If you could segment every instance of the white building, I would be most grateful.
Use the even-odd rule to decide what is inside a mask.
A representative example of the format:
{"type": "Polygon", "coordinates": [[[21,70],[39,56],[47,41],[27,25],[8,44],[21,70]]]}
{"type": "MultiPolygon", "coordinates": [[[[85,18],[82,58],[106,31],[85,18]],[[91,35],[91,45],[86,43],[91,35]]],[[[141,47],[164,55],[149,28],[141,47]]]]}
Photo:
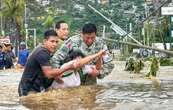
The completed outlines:
{"type": "Polygon", "coordinates": [[[109,0],[98,0],[98,3],[103,4],[103,5],[109,3],[109,0]]]}
{"type": "Polygon", "coordinates": [[[49,4],[50,2],[50,0],[35,0],[38,2],[42,5],[45,6],[49,4]]]}

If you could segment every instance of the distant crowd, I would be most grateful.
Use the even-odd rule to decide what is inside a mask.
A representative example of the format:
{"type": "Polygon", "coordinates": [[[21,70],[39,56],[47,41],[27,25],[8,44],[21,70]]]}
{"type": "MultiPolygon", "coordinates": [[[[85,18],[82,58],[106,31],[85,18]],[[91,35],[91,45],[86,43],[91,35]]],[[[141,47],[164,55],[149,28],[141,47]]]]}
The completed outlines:
{"type": "Polygon", "coordinates": [[[1,43],[0,46],[0,70],[8,69],[13,68],[16,66],[17,67],[19,68],[23,68],[24,67],[26,62],[29,55],[29,50],[27,49],[26,48],[25,42],[21,42],[19,47],[19,51],[18,58],[16,58],[16,56],[13,51],[13,47],[11,43],[1,43]],[[14,62],[17,62],[17,64],[15,65],[14,62]]]}

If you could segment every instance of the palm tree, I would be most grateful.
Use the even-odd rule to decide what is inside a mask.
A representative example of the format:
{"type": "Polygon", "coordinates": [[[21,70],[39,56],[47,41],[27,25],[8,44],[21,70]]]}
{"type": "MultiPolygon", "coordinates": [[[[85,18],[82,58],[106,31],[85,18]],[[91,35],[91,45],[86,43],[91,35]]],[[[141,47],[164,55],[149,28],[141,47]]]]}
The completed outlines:
{"type": "Polygon", "coordinates": [[[57,13],[55,8],[50,6],[49,8],[48,6],[48,11],[46,16],[47,16],[44,22],[43,21],[43,25],[47,28],[52,28],[52,27],[54,23],[54,17],[59,13],[57,13]]]}
{"type": "Polygon", "coordinates": [[[47,28],[53,27],[52,26],[54,22],[54,20],[53,16],[49,15],[48,16],[44,22],[43,25],[47,28]]]}
{"type": "Polygon", "coordinates": [[[148,21],[150,20],[147,20],[144,25],[144,27],[146,34],[146,39],[145,37],[146,41],[144,41],[145,43],[143,44],[147,44],[149,46],[151,42],[150,43],[150,39],[152,39],[152,28],[153,28],[150,22],[148,21]]]}
{"type": "Polygon", "coordinates": [[[164,17],[164,19],[162,19],[158,27],[158,31],[160,35],[160,38],[163,43],[164,48],[166,51],[167,48],[165,39],[166,33],[168,30],[168,24],[166,19],[168,19],[164,17]]]}
{"type": "MultiPolygon", "coordinates": [[[[14,28],[15,32],[15,37],[12,42],[13,42],[17,43],[15,44],[16,48],[17,49],[18,46],[18,44],[21,40],[21,30],[23,25],[21,24],[23,24],[24,8],[25,0],[2,0],[4,5],[4,8],[2,10],[2,15],[11,22],[9,23],[13,25],[14,25],[15,29],[14,28]]],[[[18,51],[16,50],[16,52],[18,51]]]]}

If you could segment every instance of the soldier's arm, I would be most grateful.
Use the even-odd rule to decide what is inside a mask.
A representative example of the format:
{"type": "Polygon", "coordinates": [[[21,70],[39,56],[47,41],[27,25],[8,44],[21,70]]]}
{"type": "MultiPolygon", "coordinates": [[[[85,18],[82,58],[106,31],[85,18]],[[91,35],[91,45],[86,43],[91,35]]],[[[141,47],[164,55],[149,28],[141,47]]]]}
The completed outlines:
{"type": "Polygon", "coordinates": [[[101,57],[99,57],[96,63],[96,69],[99,70],[102,68],[103,62],[103,61],[101,57]]]}
{"type": "MultiPolygon", "coordinates": [[[[111,73],[114,67],[114,65],[112,61],[107,61],[109,62],[104,61],[104,57],[103,60],[103,65],[101,71],[100,69],[100,73],[97,77],[100,79],[104,78],[106,76],[111,73]]],[[[106,50],[107,50],[106,53],[108,55],[111,60],[112,58],[108,50],[106,45],[104,45],[103,49],[106,50]]]]}
{"type": "Polygon", "coordinates": [[[77,63],[79,68],[83,67],[84,65],[90,62],[96,58],[99,58],[99,61],[97,61],[96,68],[99,69],[101,68],[101,66],[100,62],[101,64],[100,57],[102,57],[102,55],[106,52],[104,50],[100,50],[98,53],[86,56],[86,57],[80,59],[79,58],[77,63]]]}
{"type": "Polygon", "coordinates": [[[98,76],[99,79],[101,79],[105,77],[106,76],[111,73],[114,67],[114,66],[113,62],[110,62],[106,64],[103,64],[103,68],[100,70],[100,74],[98,76]]]}

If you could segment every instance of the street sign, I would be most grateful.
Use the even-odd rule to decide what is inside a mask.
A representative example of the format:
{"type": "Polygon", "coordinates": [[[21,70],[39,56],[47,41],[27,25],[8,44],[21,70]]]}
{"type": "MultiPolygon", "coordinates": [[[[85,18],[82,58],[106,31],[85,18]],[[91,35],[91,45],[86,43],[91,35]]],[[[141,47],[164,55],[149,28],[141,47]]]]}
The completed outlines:
{"type": "Polygon", "coordinates": [[[161,7],[161,14],[164,15],[173,15],[173,7],[161,7]]]}

